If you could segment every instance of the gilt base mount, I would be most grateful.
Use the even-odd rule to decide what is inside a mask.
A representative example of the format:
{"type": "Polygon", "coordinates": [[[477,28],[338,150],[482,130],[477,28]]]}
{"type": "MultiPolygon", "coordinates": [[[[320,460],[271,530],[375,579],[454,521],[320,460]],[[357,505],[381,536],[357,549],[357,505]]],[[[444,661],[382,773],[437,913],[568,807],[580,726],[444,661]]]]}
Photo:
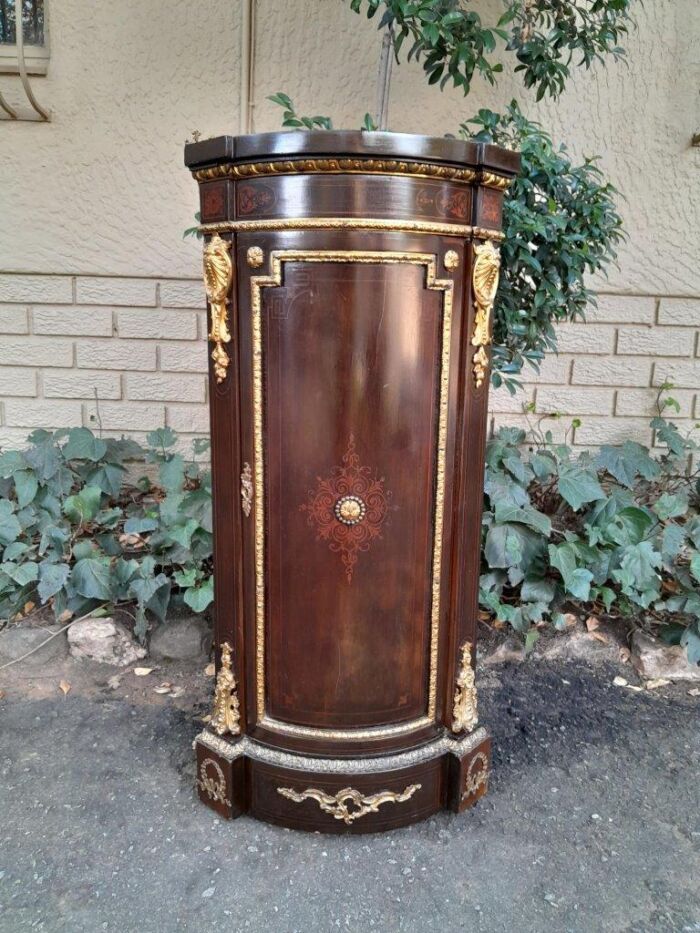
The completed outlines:
{"type": "Polygon", "coordinates": [[[462,738],[446,735],[414,750],[381,757],[338,759],[314,758],[273,749],[247,737],[228,741],[205,730],[195,740],[197,763],[197,787],[200,799],[223,818],[232,819],[244,814],[288,828],[327,833],[371,833],[409,825],[445,808],[458,813],[473,805],[487,790],[490,773],[491,741],[487,731],[481,728],[462,738]]]}

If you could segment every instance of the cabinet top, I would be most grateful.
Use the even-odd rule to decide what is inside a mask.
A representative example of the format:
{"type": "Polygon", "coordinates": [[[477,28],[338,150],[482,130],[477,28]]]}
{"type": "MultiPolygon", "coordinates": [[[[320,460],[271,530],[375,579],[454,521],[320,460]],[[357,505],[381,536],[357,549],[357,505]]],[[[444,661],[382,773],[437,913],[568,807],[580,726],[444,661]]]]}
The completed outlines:
{"type": "Polygon", "coordinates": [[[185,144],[184,164],[193,171],[222,163],[243,162],[264,159],[276,160],[292,157],[351,157],[427,160],[434,162],[492,170],[508,175],[516,174],[520,166],[520,154],[493,145],[451,138],[388,132],[354,130],[332,131],[298,131],[294,130],[238,136],[223,136],[185,144]]]}

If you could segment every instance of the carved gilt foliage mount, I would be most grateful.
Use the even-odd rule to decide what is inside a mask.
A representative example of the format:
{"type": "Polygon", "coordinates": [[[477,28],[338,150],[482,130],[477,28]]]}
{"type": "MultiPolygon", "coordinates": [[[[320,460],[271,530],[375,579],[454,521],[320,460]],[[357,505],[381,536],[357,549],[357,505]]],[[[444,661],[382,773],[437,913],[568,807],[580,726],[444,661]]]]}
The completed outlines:
{"type": "Polygon", "coordinates": [[[228,297],[233,278],[233,268],[230,253],[231,244],[221,238],[218,234],[214,234],[204,249],[203,260],[203,269],[205,289],[210,306],[211,324],[209,340],[215,345],[211,355],[214,365],[215,380],[220,384],[226,378],[229,362],[229,357],[225,347],[231,340],[228,322],[228,297]]]}
{"type": "Polygon", "coordinates": [[[491,318],[500,275],[500,251],[492,241],[488,240],[482,244],[474,243],[474,260],[472,278],[475,306],[474,328],[471,340],[472,345],[477,348],[473,358],[473,373],[476,388],[480,388],[485,381],[489,365],[489,357],[486,348],[492,343],[491,330],[491,318]]]}

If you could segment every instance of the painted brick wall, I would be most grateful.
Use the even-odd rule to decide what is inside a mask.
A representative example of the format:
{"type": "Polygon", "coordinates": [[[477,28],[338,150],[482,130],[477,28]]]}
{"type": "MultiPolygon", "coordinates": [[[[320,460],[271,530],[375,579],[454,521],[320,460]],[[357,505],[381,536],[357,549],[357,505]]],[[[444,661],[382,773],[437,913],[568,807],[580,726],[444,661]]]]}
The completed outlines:
{"type": "Polygon", "coordinates": [[[179,432],[187,448],[193,438],[208,434],[206,318],[202,282],[126,278],[43,275],[0,275],[0,446],[21,444],[32,429],[83,425],[96,429],[100,424],[105,435],[127,434],[143,442],[148,431],[167,425],[179,432]]]}
{"type": "MultiPolygon", "coordinates": [[[[184,445],[208,432],[206,320],[202,285],[198,280],[0,274],[0,446],[19,445],[35,427],[101,426],[106,435],[126,433],[142,441],[149,430],[168,425],[182,435],[184,445]]],[[[525,390],[514,397],[502,390],[492,393],[492,427],[513,423],[528,427],[522,405],[534,401],[537,414],[528,417],[533,422],[542,414],[557,412],[562,416],[542,423],[560,438],[575,415],[583,423],[568,436],[579,447],[634,439],[649,445],[653,439],[649,426],[660,384],[669,380],[682,410],[675,420],[689,428],[700,419],[700,299],[645,296],[602,295],[586,324],[567,325],[559,329],[560,354],[547,359],[538,378],[525,373],[525,390]]]]}

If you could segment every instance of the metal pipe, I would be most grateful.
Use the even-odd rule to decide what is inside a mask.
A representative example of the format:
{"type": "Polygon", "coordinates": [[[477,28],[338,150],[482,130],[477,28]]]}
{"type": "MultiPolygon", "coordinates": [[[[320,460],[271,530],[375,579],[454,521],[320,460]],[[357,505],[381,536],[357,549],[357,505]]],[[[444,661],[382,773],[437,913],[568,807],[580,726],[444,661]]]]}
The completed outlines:
{"type": "Polygon", "coordinates": [[[255,49],[255,0],[243,0],[243,12],[241,36],[240,106],[239,123],[239,130],[241,134],[251,133],[253,129],[253,108],[255,49]]]}

